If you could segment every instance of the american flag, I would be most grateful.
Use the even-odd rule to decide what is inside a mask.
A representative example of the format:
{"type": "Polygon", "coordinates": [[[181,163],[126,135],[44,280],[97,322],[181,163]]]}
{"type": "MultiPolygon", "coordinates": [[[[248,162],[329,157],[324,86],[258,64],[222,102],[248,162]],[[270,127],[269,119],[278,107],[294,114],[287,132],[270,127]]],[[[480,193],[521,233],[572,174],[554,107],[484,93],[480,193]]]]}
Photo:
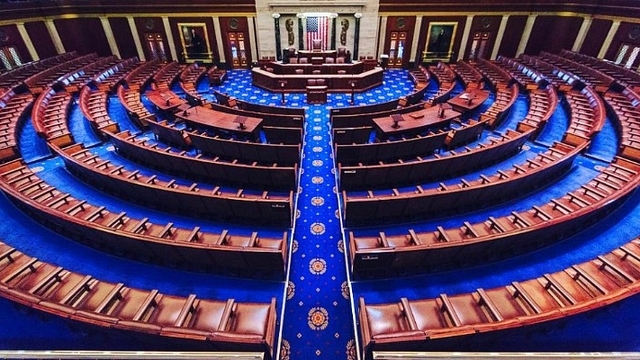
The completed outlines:
{"type": "Polygon", "coordinates": [[[318,39],[322,41],[322,49],[326,49],[328,41],[328,17],[308,17],[306,23],[306,35],[307,49],[312,49],[312,42],[314,39],[318,39]]]}

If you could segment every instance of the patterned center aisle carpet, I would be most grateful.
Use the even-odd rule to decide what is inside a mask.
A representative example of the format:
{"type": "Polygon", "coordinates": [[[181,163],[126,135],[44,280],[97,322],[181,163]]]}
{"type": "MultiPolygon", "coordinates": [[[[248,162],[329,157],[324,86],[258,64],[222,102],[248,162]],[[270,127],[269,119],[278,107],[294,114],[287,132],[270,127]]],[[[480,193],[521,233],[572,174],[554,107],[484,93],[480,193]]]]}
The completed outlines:
{"type": "MultiPolygon", "coordinates": [[[[351,301],[346,265],[343,232],[340,219],[329,115],[329,108],[349,106],[350,94],[329,94],[327,105],[306,105],[306,94],[286,94],[286,107],[306,107],[303,154],[295,225],[293,231],[293,240],[284,315],[282,322],[282,337],[279,359],[284,360],[313,359],[356,359],[356,348],[354,330],[354,313],[351,301]]],[[[386,71],[383,86],[355,96],[356,105],[363,105],[389,101],[411,92],[413,88],[405,70],[386,71]]],[[[216,89],[246,101],[280,106],[280,94],[272,94],[251,86],[250,73],[244,70],[231,71],[226,84],[216,89]]]]}

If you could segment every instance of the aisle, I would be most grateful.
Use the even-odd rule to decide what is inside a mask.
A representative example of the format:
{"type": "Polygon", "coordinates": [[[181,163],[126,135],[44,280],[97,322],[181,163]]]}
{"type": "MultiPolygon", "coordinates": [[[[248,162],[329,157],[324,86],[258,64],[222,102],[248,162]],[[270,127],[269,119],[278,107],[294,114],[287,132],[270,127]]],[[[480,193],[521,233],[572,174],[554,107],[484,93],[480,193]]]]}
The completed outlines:
{"type": "Polygon", "coordinates": [[[355,359],[355,353],[352,314],[345,267],[344,252],[338,208],[337,187],[334,175],[329,120],[329,110],[323,106],[314,105],[307,108],[306,115],[304,144],[297,219],[294,231],[294,240],[284,319],[281,360],[310,358],[323,359],[355,359]]]}
{"type": "MultiPolygon", "coordinates": [[[[354,329],[355,317],[350,300],[341,223],[339,215],[338,200],[329,117],[330,108],[350,106],[351,94],[329,93],[327,105],[308,105],[304,93],[289,93],[285,95],[286,107],[306,107],[306,112],[299,192],[296,206],[297,210],[293,233],[290,264],[284,316],[280,318],[282,334],[279,360],[315,359],[319,360],[356,359],[356,347],[354,329]]],[[[250,72],[246,70],[229,71],[229,76],[223,85],[215,88],[238,99],[260,104],[280,106],[280,96],[252,86],[250,72]]],[[[383,85],[372,90],[355,95],[356,105],[374,104],[396,99],[411,92],[413,87],[406,70],[385,71],[383,85]]],[[[205,94],[210,100],[214,101],[212,94],[205,94]]]]}

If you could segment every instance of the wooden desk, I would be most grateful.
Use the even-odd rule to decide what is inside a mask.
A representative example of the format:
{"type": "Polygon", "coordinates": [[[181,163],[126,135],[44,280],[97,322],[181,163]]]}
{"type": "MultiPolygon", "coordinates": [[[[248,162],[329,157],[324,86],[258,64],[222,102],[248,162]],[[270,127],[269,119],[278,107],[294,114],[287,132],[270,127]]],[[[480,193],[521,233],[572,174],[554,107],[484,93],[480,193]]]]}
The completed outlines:
{"type": "Polygon", "coordinates": [[[298,58],[306,57],[310,63],[312,58],[318,57],[322,58],[331,57],[335,59],[337,54],[337,50],[326,50],[322,51],[318,50],[315,51],[311,50],[298,50],[297,53],[298,58]]]}
{"type": "Polygon", "coordinates": [[[218,111],[202,106],[196,106],[186,110],[175,114],[176,118],[180,119],[197,128],[206,128],[220,133],[240,135],[255,141],[259,139],[259,131],[261,127],[262,119],[258,118],[226,113],[218,111]],[[244,125],[241,127],[241,122],[244,125]]]}
{"type": "MultiPolygon", "coordinates": [[[[353,91],[359,92],[366,91],[383,83],[383,72],[382,68],[376,68],[356,75],[342,74],[278,74],[273,72],[269,72],[259,68],[252,68],[252,81],[253,85],[273,92],[281,92],[280,82],[285,81],[285,92],[305,92],[308,84],[307,79],[324,79],[329,92],[352,92],[351,82],[354,83],[353,91]]],[[[320,67],[329,67],[334,64],[329,65],[325,64],[320,67]]]]}
{"type": "Polygon", "coordinates": [[[148,99],[161,111],[170,113],[175,111],[182,105],[187,103],[186,100],[181,98],[173,92],[169,90],[150,90],[145,93],[148,99]]]}
{"type": "Polygon", "coordinates": [[[327,86],[307,86],[306,88],[307,98],[307,102],[310,104],[323,104],[327,102],[327,86]]]}
{"type": "Polygon", "coordinates": [[[378,139],[385,140],[392,136],[408,135],[415,135],[426,131],[430,129],[446,127],[449,126],[450,122],[462,114],[457,111],[449,109],[444,111],[444,117],[438,117],[439,106],[435,106],[426,109],[414,112],[402,114],[395,114],[390,116],[373,119],[378,139]],[[398,119],[398,127],[393,125],[398,119]]]}
{"type": "Polygon", "coordinates": [[[455,111],[464,112],[470,111],[475,109],[481,105],[484,101],[488,99],[489,95],[489,91],[485,90],[477,89],[467,90],[463,92],[457,96],[448,100],[448,103],[452,106],[455,111]]]}

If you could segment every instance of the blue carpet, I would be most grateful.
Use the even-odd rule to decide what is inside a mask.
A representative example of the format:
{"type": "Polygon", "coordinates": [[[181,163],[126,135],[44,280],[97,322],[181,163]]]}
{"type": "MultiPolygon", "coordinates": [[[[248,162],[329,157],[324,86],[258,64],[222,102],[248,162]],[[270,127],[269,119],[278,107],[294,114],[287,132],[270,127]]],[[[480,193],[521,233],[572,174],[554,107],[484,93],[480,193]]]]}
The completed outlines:
{"type": "Polygon", "coordinates": [[[588,154],[607,161],[611,161],[616,154],[619,145],[618,136],[611,118],[608,116],[602,129],[602,130],[593,137],[592,142],[587,152],[588,154]]]}
{"type": "Polygon", "coordinates": [[[539,142],[550,145],[555,141],[561,141],[563,133],[568,129],[569,123],[569,115],[565,108],[562,106],[562,102],[560,102],[549,120],[543,130],[538,137],[537,140],[539,142]]]}
{"type": "Polygon", "coordinates": [[[121,131],[129,130],[132,133],[136,133],[140,131],[133,122],[127,117],[126,111],[124,107],[120,102],[117,95],[113,95],[109,97],[107,109],[109,115],[111,119],[118,123],[119,127],[121,131]]]}
{"type": "MultiPolygon", "coordinates": [[[[528,279],[590,259],[636,237],[640,212],[640,192],[635,193],[631,198],[604,220],[580,233],[554,245],[522,256],[473,268],[415,277],[350,283],[346,271],[345,254],[334,168],[328,108],[349,106],[350,94],[329,93],[327,106],[307,106],[305,93],[286,94],[287,107],[307,107],[300,185],[291,251],[291,266],[286,283],[229,278],[169,269],[119,258],[82,246],[50,231],[20,212],[4,198],[0,196],[0,239],[32,256],[106,281],[123,282],[128,286],[150,289],[156,288],[165,293],[183,295],[194,293],[201,298],[234,298],[239,301],[255,301],[276,297],[278,301],[279,326],[282,332],[281,359],[354,359],[355,347],[353,301],[362,296],[369,303],[396,301],[403,296],[413,299],[434,297],[441,293],[453,294],[504,285],[511,281],[528,279]]],[[[535,326],[510,332],[508,337],[495,334],[458,344],[443,350],[493,351],[640,351],[640,319],[637,314],[640,298],[635,297],[605,309],[572,318],[559,324],[535,326]]],[[[13,325],[0,330],[0,349],[65,349],[164,350],[169,346],[162,343],[131,343],[121,334],[97,335],[57,317],[31,312],[0,299],[0,318],[13,325]]],[[[112,211],[125,211],[135,217],[149,217],[155,222],[173,221],[185,227],[199,225],[209,231],[217,231],[228,226],[150,210],[101,193],[76,179],[64,170],[60,158],[36,161],[49,154],[46,145],[27,124],[20,139],[20,150],[46,180],[79,197],[105,204],[112,211]]],[[[477,221],[531,206],[562,194],[596,175],[595,167],[604,163],[581,155],[568,175],[552,184],[523,198],[470,214],[418,223],[410,226],[418,231],[433,229],[436,225],[459,226],[462,220],[477,221]]],[[[272,94],[252,86],[249,70],[231,71],[225,84],[215,88],[240,99],[257,103],[280,105],[280,94],[272,94]]],[[[561,137],[567,126],[567,114],[558,109],[541,135],[540,144],[530,144],[516,157],[465,176],[472,178],[533,156],[561,137]]],[[[391,100],[410,92],[413,87],[404,70],[385,71],[383,86],[355,96],[356,104],[371,104],[391,100]]],[[[613,128],[609,122],[594,142],[589,153],[604,160],[610,160],[613,128]]],[[[526,114],[528,106],[526,96],[521,94],[510,115],[497,130],[513,129],[526,114]]],[[[119,123],[122,130],[139,131],[127,117],[117,97],[111,97],[108,109],[110,116],[119,123]]],[[[147,170],[116,155],[108,143],[90,150],[112,161],[147,170]]],[[[83,141],[94,142],[90,128],[75,123],[80,117],[72,112],[72,133],[83,141]]],[[[198,86],[199,91],[214,101],[204,80],[198,86]]],[[[384,228],[389,233],[406,231],[407,225],[384,228]]],[[[244,234],[254,229],[234,226],[229,230],[244,234]]],[[[437,91],[434,82],[430,82],[427,94],[437,91]]],[[[376,229],[361,229],[358,234],[375,233],[376,229]]],[[[482,107],[491,106],[489,99],[482,107]]],[[[259,231],[280,231],[267,228],[259,231]]]]}
{"type": "Polygon", "coordinates": [[[50,156],[51,153],[47,144],[46,141],[38,136],[29,115],[23,124],[17,140],[19,150],[24,161],[27,163],[50,156]]]}
{"type": "Polygon", "coordinates": [[[74,100],[69,110],[68,123],[69,129],[76,143],[80,143],[86,146],[91,146],[100,143],[101,141],[97,134],[94,132],[90,122],[84,118],[84,115],[74,100]]]}

